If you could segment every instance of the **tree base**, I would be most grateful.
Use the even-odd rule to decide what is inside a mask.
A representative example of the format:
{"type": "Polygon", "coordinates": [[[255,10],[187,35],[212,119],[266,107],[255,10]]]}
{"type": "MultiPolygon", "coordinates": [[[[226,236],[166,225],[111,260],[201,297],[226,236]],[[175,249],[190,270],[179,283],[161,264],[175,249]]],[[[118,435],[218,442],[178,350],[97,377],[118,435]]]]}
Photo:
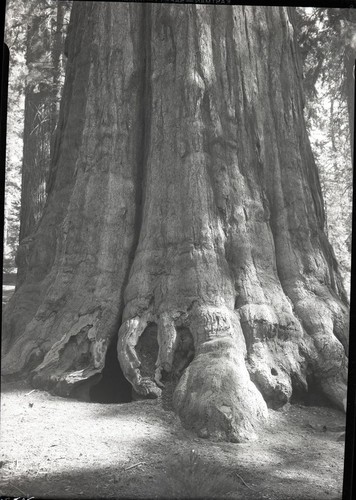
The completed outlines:
{"type": "Polygon", "coordinates": [[[192,429],[201,437],[221,441],[241,442],[257,438],[257,429],[268,417],[267,406],[260,393],[251,381],[242,355],[238,353],[236,346],[228,339],[216,339],[205,343],[200,348],[198,353],[181,378],[175,391],[173,399],[173,407],[180,417],[184,427],[192,429]]]}

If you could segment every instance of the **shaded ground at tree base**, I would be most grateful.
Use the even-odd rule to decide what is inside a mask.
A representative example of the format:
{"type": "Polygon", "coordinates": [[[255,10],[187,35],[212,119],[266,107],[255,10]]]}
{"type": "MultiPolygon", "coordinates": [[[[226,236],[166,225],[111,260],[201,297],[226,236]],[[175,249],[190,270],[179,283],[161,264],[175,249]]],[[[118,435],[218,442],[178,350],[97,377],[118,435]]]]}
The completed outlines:
{"type": "Polygon", "coordinates": [[[271,411],[268,427],[258,441],[243,444],[215,443],[198,438],[181,427],[179,420],[171,411],[165,411],[157,401],[139,401],[120,405],[87,403],[64,399],[39,391],[34,391],[24,383],[2,383],[1,403],[0,495],[31,496],[38,498],[236,498],[250,500],[275,500],[340,499],[342,492],[344,441],[337,441],[344,424],[344,415],[335,409],[289,405],[281,411],[271,411]]]}

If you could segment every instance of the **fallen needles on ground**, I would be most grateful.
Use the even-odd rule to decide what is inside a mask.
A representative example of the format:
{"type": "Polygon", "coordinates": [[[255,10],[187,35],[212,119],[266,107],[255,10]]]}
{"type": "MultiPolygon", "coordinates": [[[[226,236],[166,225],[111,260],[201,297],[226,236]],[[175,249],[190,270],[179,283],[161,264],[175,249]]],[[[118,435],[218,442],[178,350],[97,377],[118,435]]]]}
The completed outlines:
{"type": "Polygon", "coordinates": [[[236,472],[233,473],[241,480],[244,485],[252,491],[254,491],[254,489],[249,486],[240,475],[236,472]]]}
{"type": "Polygon", "coordinates": [[[26,497],[26,495],[22,490],[11,483],[9,482],[8,484],[17,490],[21,493],[26,497]]]}
{"type": "Polygon", "coordinates": [[[146,462],[139,462],[126,468],[125,471],[127,471],[140,465],[146,464],[146,462]]]}
{"type": "Polygon", "coordinates": [[[37,390],[35,389],[34,389],[29,392],[24,395],[27,396],[35,392],[37,390]]]}

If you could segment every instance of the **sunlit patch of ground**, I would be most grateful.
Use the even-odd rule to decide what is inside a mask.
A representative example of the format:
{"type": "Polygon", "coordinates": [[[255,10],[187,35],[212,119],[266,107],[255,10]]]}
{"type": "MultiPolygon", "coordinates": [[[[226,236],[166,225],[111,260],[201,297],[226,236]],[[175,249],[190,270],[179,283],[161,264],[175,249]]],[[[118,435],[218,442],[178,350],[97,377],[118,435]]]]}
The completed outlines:
{"type": "Polygon", "coordinates": [[[208,442],[181,428],[178,418],[171,411],[166,411],[155,401],[139,401],[120,405],[110,404],[105,405],[67,400],[39,391],[34,391],[24,383],[2,384],[1,413],[0,495],[22,495],[49,498],[59,497],[64,498],[167,498],[171,497],[192,498],[236,498],[250,500],[341,499],[344,443],[337,440],[344,422],[344,416],[340,411],[323,408],[288,406],[281,412],[271,411],[269,425],[256,442],[240,444],[208,442]]]}

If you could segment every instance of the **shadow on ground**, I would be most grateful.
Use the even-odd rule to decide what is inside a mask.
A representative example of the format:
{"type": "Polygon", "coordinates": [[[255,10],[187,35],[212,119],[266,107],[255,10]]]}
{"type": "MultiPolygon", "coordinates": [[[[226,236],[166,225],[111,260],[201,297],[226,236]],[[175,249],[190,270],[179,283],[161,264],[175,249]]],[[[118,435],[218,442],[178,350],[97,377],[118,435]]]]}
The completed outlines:
{"type": "MultiPolygon", "coordinates": [[[[294,468],[294,478],[288,473],[285,478],[277,470],[277,466],[262,464],[259,471],[248,466],[222,464],[214,457],[208,458],[197,452],[193,463],[192,452],[179,453],[159,464],[153,456],[150,461],[143,447],[142,456],[146,460],[131,469],[118,460],[116,465],[88,468],[84,465],[77,470],[66,470],[49,473],[39,471],[35,478],[24,475],[14,475],[6,485],[6,491],[2,490],[2,494],[17,496],[21,493],[27,496],[50,499],[61,498],[169,498],[232,498],[248,500],[277,499],[331,499],[342,498],[317,485],[314,473],[306,480],[306,471],[301,468],[294,468]]],[[[279,462],[279,470],[283,469],[283,463],[279,462]]]]}
{"type": "Polygon", "coordinates": [[[31,392],[29,386],[12,384],[0,399],[2,404],[0,494],[50,499],[61,498],[230,498],[249,500],[320,500],[341,498],[343,463],[343,443],[336,442],[336,433],[315,431],[312,426],[323,423],[327,426],[344,420],[342,414],[336,410],[321,408],[310,408],[293,405],[280,412],[271,411],[270,422],[258,441],[240,444],[208,442],[181,427],[179,420],[172,412],[163,410],[155,401],[141,401],[118,405],[81,402],[59,398],[40,391],[31,392]]]}

